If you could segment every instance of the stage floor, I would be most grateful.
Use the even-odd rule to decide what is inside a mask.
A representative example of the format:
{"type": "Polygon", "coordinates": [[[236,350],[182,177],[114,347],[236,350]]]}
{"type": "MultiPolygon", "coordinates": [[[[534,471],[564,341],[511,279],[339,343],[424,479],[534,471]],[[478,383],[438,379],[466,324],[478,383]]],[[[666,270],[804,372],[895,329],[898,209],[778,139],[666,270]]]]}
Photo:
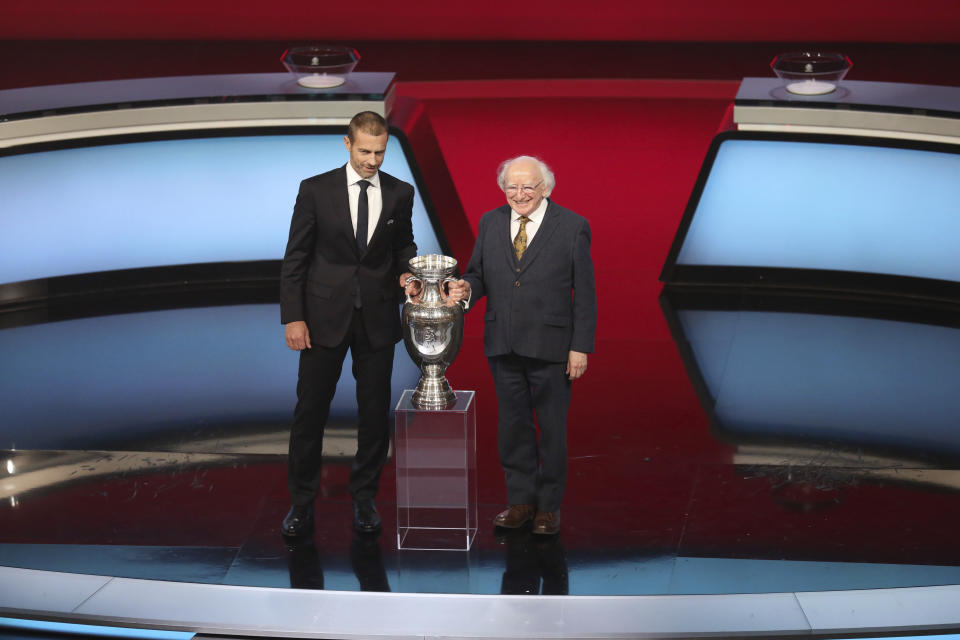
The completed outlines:
{"type": "MultiPolygon", "coordinates": [[[[5,458],[17,472],[6,480],[0,565],[75,573],[215,584],[422,593],[623,595],[752,593],[905,587],[960,583],[960,553],[948,540],[956,524],[957,470],[899,468],[828,490],[805,484],[773,488],[771,479],[722,462],[644,463],[633,475],[638,491],[646,483],[673,487],[660,498],[564,507],[562,533],[554,537],[536,537],[527,530],[504,532],[482,525],[470,552],[397,550],[395,501],[386,498],[394,483],[385,481],[379,503],[385,531],[378,536],[352,534],[350,501],[343,491],[346,468],[331,463],[327,479],[339,484],[317,502],[316,535],[292,545],[280,536],[279,525],[286,510],[283,460],[275,456],[163,454],[147,452],[7,452],[5,458]],[[784,512],[780,521],[768,521],[771,501],[784,512]],[[866,510],[867,522],[853,516],[849,504],[866,510]],[[21,479],[34,487],[13,494],[21,479]],[[56,481],[51,487],[40,484],[44,476],[56,481]]],[[[481,523],[489,523],[501,504],[481,504],[481,523]]],[[[628,464],[612,451],[604,459],[608,465],[628,464]]]]}
{"type": "MultiPolygon", "coordinates": [[[[495,451],[495,405],[478,343],[468,343],[451,379],[474,378],[481,399],[478,422],[479,530],[470,552],[397,550],[395,468],[392,454],[383,475],[378,504],[384,521],[382,535],[354,535],[347,483],[352,435],[349,419],[329,430],[324,482],[313,537],[293,543],[279,534],[287,507],[283,413],[231,423],[213,412],[167,425],[150,417],[181,396],[168,390],[143,401],[140,412],[98,432],[84,406],[57,407],[57,397],[46,401],[60,417],[47,433],[68,433],[95,446],[68,449],[10,446],[0,454],[0,566],[100,575],[211,584],[408,593],[622,595],[768,593],[960,584],[960,551],[954,541],[960,514],[960,444],[953,421],[960,408],[954,384],[960,374],[960,330],[922,310],[891,304],[860,315],[810,299],[774,307],[771,301],[731,304],[682,296],[649,301],[660,309],[674,337],[602,342],[584,381],[576,383],[570,422],[569,483],[559,536],[539,537],[526,530],[498,531],[490,523],[503,504],[503,482],[495,451]]],[[[30,431],[7,428],[8,440],[45,442],[40,424],[30,431]]],[[[168,350],[168,356],[186,367],[197,354],[168,350]]],[[[65,333],[73,321],[28,327],[65,333]]],[[[203,394],[203,381],[186,380],[182,391],[203,394]]],[[[216,314],[238,313],[236,307],[219,307],[216,314]]],[[[82,377],[83,362],[68,363],[82,377]]],[[[23,402],[41,402],[39,392],[23,402]]]]}

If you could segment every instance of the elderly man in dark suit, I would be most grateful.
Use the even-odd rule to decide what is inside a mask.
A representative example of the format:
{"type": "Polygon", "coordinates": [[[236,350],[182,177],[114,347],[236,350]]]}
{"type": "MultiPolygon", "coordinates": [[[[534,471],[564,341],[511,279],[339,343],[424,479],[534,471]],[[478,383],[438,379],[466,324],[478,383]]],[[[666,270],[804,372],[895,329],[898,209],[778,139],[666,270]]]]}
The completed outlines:
{"type": "Polygon", "coordinates": [[[462,280],[450,285],[451,300],[472,303],[486,295],[484,349],[494,379],[498,403],[498,450],[505,476],[509,507],[493,520],[497,527],[518,528],[533,520],[533,533],[554,534],[560,531],[560,508],[566,480],[566,423],[572,381],[581,377],[587,369],[587,354],[593,351],[597,312],[593,268],[590,252],[591,234],[587,220],[547,199],[556,184],[550,168],[535,157],[523,156],[502,163],[497,180],[508,203],[485,214],[481,219],[474,250],[462,280]]]}
{"type": "Polygon", "coordinates": [[[295,205],[281,273],[281,312],[287,346],[300,352],[297,400],[290,436],[288,482],[292,505],[282,524],[283,534],[296,537],[313,529],[313,504],[320,486],[323,433],[347,349],[351,351],[358,403],[358,448],[351,470],[349,488],[354,504],[354,528],[360,531],[377,531],[382,526],[374,501],[389,442],[389,417],[394,346],[401,338],[399,305],[409,259],[416,255],[412,229],[413,186],[380,171],[388,139],[387,123],[375,112],[361,112],[351,120],[344,142],[350,158],[347,165],[302,181],[295,205]]]}

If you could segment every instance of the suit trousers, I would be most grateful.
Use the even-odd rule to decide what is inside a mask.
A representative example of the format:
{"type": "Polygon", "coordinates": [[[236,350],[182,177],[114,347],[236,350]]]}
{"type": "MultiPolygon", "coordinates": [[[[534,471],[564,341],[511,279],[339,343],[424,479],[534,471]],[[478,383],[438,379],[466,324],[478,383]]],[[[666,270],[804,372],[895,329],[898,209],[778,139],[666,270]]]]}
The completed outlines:
{"type": "Polygon", "coordinates": [[[379,349],[371,348],[360,309],[355,309],[347,335],[342,343],[331,349],[316,345],[300,352],[296,407],[290,435],[288,463],[288,485],[292,504],[297,505],[311,504],[316,498],[321,482],[323,436],[332,400],[348,348],[353,361],[352,372],[356,382],[356,395],[358,410],[358,447],[350,472],[349,489],[354,500],[372,499],[377,493],[380,475],[387,456],[390,435],[389,422],[392,372],[395,346],[391,344],[379,349]]]}
{"type": "Polygon", "coordinates": [[[495,386],[498,404],[498,449],[501,464],[504,470],[509,504],[531,504],[543,511],[556,511],[560,508],[565,487],[567,470],[566,420],[570,401],[571,382],[565,372],[567,362],[555,363],[511,353],[488,358],[495,386]]]}

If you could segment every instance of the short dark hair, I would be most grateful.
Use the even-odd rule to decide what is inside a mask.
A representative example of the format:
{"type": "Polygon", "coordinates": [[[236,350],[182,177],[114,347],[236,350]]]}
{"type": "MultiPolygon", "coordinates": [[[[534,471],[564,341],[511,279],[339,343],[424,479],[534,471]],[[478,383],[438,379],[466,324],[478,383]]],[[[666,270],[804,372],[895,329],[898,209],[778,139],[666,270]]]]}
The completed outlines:
{"type": "Polygon", "coordinates": [[[388,125],[384,118],[378,113],[371,111],[364,111],[354,115],[348,126],[347,136],[352,143],[355,139],[357,131],[361,131],[369,135],[378,136],[388,133],[388,125]]]}

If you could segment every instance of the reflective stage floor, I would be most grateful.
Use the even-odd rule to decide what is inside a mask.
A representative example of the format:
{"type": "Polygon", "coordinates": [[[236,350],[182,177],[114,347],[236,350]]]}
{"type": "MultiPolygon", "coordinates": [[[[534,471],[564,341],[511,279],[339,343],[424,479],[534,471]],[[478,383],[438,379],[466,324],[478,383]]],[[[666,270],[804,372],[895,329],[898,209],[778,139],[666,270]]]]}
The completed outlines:
{"type": "MultiPolygon", "coordinates": [[[[263,411],[255,416],[231,414],[230,391],[196,373],[211,356],[202,349],[163,349],[145,359],[166,360],[167,383],[132,382],[137,367],[97,346],[84,319],[4,329],[5,378],[20,366],[29,385],[5,382],[4,448],[0,460],[0,566],[63,572],[223,585],[407,593],[625,595],[802,592],[960,584],[960,547],[955,543],[960,511],[960,439],[956,431],[960,405],[960,333],[950,312],[901,305],[776,296],[721,296],[670,292],[651,302],[671,331],[666,337],[602,342],[584,381],[576,383],[570,422],[569,486],[562,513],[562,533],[554,538],[494,530],[490,522],[503,505],[503,482],[495,452],[495,403],[477,339],[470,337],[449,377],[478,391],[479,531],[470,552],[398,550],[394,456],[384,471],[378,503],[385,522],[380,536],[353,535],[347,482],[352,435],[349,415],[335,416],[327,435],[327,459],[313,538],[292,544],[278,530],[288,505],[285,486],[286,398],[260,400],[263,411]],[[54,349],[66,362],[45,355],[44,332],[76,338],[90,350],[54,349]],[[36,378],[55,377],[57,395],[41,396],[36,378]],[[126,390],[111,409],[101,402],[112,386],[126,390]]],[[[146,320],[159,324],[174,310],[123,315],[136,332],[146,320]]],[[[253,305],[199,310],[236,319],[262,311],[253,305]]],[[[231,380],[241,406],[260,382],[231,380]]]]}
{"type": "MultiPolygon", "coordinates": [[[[16,472],[5,478],[0,565],[87,574],[232,585],[424,593],[625,595],[789,592],[960,584],[960,554],[954,541],[957,515],[956,490],[960,477],[958,470],[905,467],[891,460],[873,460],[874,467],[842,467],[865,462],[817,450],[805,466],[777,459],[762,449],[746,454],[744,464],[631,461],[613,451],[587,464],[571,463],[573,476],[586,476],[594,465],[631,472],[637,487],[656,486],[631,501],[568,505],[563,510],[563,532],[555,537],[536,537],[527,530],[504,532],[482,525],[470,552],[397,550],[395,502],[380,498],[385,532],[378,536],[352,534],[350,499],[344,495],[347,465],[328,465],[329,495],[317,501],[316,535],[293,544],[280,536],[279,525],[286,510],[284,461],[276,456],[122,452],[8,452],[5,465],[16,472]]],[[[502,505],[480,504],[481,524],[489,523],[502,505]]],[[[388,496],[394,482],[385,482],[380,493],[388,496]]]]}

